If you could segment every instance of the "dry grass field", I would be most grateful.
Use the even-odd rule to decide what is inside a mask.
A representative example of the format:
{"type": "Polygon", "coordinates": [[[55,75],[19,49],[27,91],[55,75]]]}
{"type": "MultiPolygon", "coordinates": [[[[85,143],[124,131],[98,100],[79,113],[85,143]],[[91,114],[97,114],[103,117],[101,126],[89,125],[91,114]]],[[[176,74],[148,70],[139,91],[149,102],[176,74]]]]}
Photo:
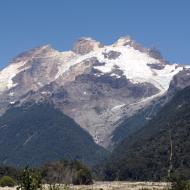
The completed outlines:
{"type": "MultiPolygon", "coordinates": [[[[67,186],[63,185],[60,186],[60,190],[146,190],[161,190],[166,189],[170,186],[169,185],[168,183],[160,182],[119,182],[116,181],[112,182],[96,182],[92,185],[83,185],[75,186],[71,185],[67,186]]],[[[0,190],[16,190],[16,187],[12,188],[6,187],[2,188],[0,188],[0,190]]],[[[49,189],[47,187],[43,189],[49,189]]]]}

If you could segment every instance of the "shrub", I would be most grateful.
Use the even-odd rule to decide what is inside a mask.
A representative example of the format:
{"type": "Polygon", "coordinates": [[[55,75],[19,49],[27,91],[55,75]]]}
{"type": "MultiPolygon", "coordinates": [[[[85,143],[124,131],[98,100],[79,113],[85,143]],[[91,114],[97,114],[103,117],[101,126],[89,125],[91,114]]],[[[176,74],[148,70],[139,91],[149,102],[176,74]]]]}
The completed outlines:
{"type": "MultiPolygon", "coordinates": [[[[58,161],[46,164],[42,169],[42,176],[45,183],[54,184],[92,184],[92,177],[91,172],[85,165],[78,161],[74,160],[67,161],[65,160],[61,160],[63,161],[58,161]]],[[[56,188],[56,187],[51,185],[49,188],[52,190],[51,188],[56,188]]]]}
{"type": "Polygon", "coordinates": [[[73,179],[73,184],[76,185],[83,185],[81,184],[89,185],[93,183],[92,178],[92,176],[90,172],[87,168],[83,168],[78,171],[77,172],[73,179]]]}
{"type": "Polygon", "coordinates": [[[172,183],[172,185],[171,190],[190,190],[190,183],[188,181],[178,180],[177,181],[172,183]]]}
{"type": "Polygon", "coordinates": [[[11,177],[7,176],[3,176],[0,180],[0,186],[3,187],[7,186],[9,187],[13,187],[17,184],[16,183],[11,177]]]}
{"type": "Polygon", "coordinates": [[[26,167],[23,172],[21,176],[20,183],[17,188],[17,190],[33,190],[42,189],[42,184],[41,175],[37,172],[32,171],[32,170],[27,167],[26,167]]]}
{"type": "Polygon", "coordinates": [[[190,190],[190,182],[182,177],[180,176],[175,177],[171,178],[171,190],[190,190]]]}

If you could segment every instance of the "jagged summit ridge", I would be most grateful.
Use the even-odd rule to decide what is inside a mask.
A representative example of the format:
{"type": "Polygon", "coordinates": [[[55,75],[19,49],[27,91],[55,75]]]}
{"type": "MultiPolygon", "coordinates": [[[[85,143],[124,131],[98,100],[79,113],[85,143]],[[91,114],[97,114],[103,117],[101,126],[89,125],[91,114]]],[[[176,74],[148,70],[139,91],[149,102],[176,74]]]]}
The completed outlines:
{"type": "MultiPolygon", "coordinates": [[[[35,48],[29,51],[23,53],[16,57],[9,66],[4,69],[0,72],[0,79],[1,83],[0,88],[0,92],[7,90],[15,86],[14,81],[14,77],[18,74],[24,71],[31,70],[29,69],[35,70],[34,68],[42,69],[46,72],[45,76],[49,79],[48,75],[52,75],[51,80],[47,80],[47,83],[54,81],[61,77],[65,72],[69,72],[70,68],[74,66],[79,63],[83,62],[88,59],[96,58],[102,65],[94,65],[93,68],[102,74],[109,74],[118,78],[124,76],[132,82],[136,83],[147,82],[151,83],[164,92],[168,89],[171,80],[173,76],[183,69],[183,67],[178,65],[172,65],[166,64],[160,54],[156,50],[144,48],[133,40],[130,36],[125,36],[118,39],[114,44],[110,45],[103,45],[99,42],[93,39],[88,37],[84,37],[78,40],[75,44],[72,51],[60,52],[54,49],[50,45],[46,45],[39,47],[35,48]],[[114,73],[115,68],[121,71],[119,75],[114,73]]],[[[41,80],[36,82],[40,84],[41,80]]],[[[101,74],[97,74],[98,77],[101,74]]]]}
{"type": "Polygon", "coordinates": [[[73,52],[78,53],[76,54],[84,55],[88,53],[101,47],[103,47],[103,45],[99,42],[89,37],[85,37],[81,38],[75,42],[73,49],[73,52]]]}
{"type": "Polygon", "coordinates": [[[20,60],[24,61],[22,60],[28,60],[34,58],[44,56],[42,57],[50,55],[56,52],[59,52],[53,48],[52,47],[50,44],[45,44],[47,45],[41,45],[43,46],[36,47],[28,51],[26,51],[20,54],[14,58],[11,62],[11,63],[15,63],[20,61],[20,60]]]}
{"type": "Polygon", "coordinates": [[[25,84],[27,91],[32,90],[37,90],[43,86],[56,80],[63,81],[62,84],[68,80],[74,80],[77,75],[81,74],[86,67],[83,63],[88,59],[91,64],[87,67],[92,67],[97,73],[93,73],[97,77],[108,74],[113,77],[119,78],[124,77],[134,83],[142,83],[147,82],[152,84],[158,88],[162,94],[166,92],[172,79],[175,74],[184,69],[184,67],[174,64],[166,64],[161,56],[157,51],[145,48],[144,48],[133,40],[130,36],[126,36],[119,38],[113,45],[103,45],[99,42],[89,37],[80,39],[76,42],[72,51],[60,52],[54,49],[49,45],[38,47],[21,54],[14,59],[11,64],[0,72],[0,93],[15,88],[20,83],[14,78],[19,75],[21,78],[25,77],[25,84]],[[73,77],[68,77],[65,80],[65,75],[69,75],[70,69],[74,67],[79,67],[80,62],[80,67],[73,77]],[[89,60],[96,59],[100,64],[94,64],[94,61],[89,60]],[[30,87],[26,86],[30,79],[30,87]],[[27,80],[25,75],[31,75],[31,79],[27,76],[27,80]]]}
{"type": "Polygon", "coordinates": [[[134,41],[131,36],[125,36],[121,37],[112,45],[117,46],[124,46],[128,45],[133,42],[134,42],[134,41]]]}

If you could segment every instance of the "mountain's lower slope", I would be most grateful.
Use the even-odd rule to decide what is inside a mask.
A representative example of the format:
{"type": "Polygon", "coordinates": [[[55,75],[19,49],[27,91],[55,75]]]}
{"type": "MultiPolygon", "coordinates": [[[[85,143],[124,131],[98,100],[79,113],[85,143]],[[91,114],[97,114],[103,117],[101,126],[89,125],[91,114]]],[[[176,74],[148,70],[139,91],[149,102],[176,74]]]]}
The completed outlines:
{"type": "Polygon", "coordinates": [[[28,165],[39,165],[49,161],[64,159],[77,159],[82,161],[88,164],[93,164],[102,159],[106,155],[106,151],[102,148],[95,144],[91,136],[78,125],[70,118],[51,106],[51,105],[47,103],[43,103],[35,104],[30,103],[21,107],[13,107],[8,110],[0,119],[0,162],[4,164],[20,166],[28,165]]]}
{"type": "Polygon", "coordinates": [[[178,92],[171,101],[162,108],[155,117],[140,130],[134,134],[124,140],[115,150],[111,156],[109,160],[104,166],[103,173],[105,179],[110,180],[116,179],[123,180],[133,179],[134,180],[162,180],[167,177],[170,164],[172,164],[173,172],[184,174],[188,179],[190,176],[190,87],[188,87],[183,90],[178,92]],[[171,163],[170,158],[172,152],[171,163]],[[173,147],[171,152],[171,145],[173,147]]]}
{"type": "Polygon", "coordinates": [[[109,148],[112,150],[118,146],[123,140],[131,135],[145,126],[156,114],[161,108],[162,104],[162,100],[161,99],[157,99],[159,100],[153,102],[148,106],[140,110],[135,114],[130,117],[123,117],[117,124],[118,127],[113,131],[112,136],[112,143],[109,148]]]}

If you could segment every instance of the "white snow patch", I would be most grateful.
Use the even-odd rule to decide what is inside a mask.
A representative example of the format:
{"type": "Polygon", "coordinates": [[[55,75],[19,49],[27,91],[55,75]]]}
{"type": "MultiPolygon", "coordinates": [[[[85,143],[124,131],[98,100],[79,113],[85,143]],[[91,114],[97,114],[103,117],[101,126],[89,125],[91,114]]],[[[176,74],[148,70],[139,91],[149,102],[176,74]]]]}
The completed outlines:
{"type": "MultiPolygon", "coordinates": [[[[94,75],[99,77],[100,75],[111,73],[110,76],[117,76],[113,72],[116,67],[122,71],[124,76],[132,82],[135,83],[142,83],[147,82],[152,84],[157,87],[160,91],[159,95],[160,95],[166,92],[173,77],[175,75],[185,67],[175,64],[171,64],[173,65],[167,64],[165,65],[164,69],[159,70],[155,69],[149,67],[148,64],[161,64],[159,60],[149,56],[148,54],[135,49],[132,47],[127,45],[125,46],[105,46],[89,53],[81,56],[77,55],[72,52],[67,52],[62,59],[63,62],[59,65],[59,71],[57,74],[56,78],[63,74],[67,71],[73,66],[85,60],[93,57],[97,58],[99,62],[104,62],[106,65],[98,66],[93,67],[102,73],[95,73],[94,75]],[[104,58],[103,52],[112,51],[110,50],[116,51],[122,54],[116,59],[109,60],[104,58]]],[[[117,77],[119,78],[119,74],[117,77]]]]}
{"type": "Polygon", "coordinates": [[[112,74],[110,76],[118,78],[120,78],[122,77],[114,73],[110,73],[112,74]]]}
{"type": "Polygon", "coordinates": [[[14,92],[10,92],[9,95],[10,96],[14,96],[14,92]]]}
{"type": "Polygon", "coordinates": [[[29,68],[24,68],[23,65],[24,66],[26,62],[24,61],[20,61],[22,62],[14,63],[10,64],[10,65],[1,71],[0,72],[0,93],[5,90],[9,89],[16,86],[17,84],[13,82],[13,80],[12,79],[20,72],[26,69],[27,69],[29,68]],[[21,67],[23,67],[22,70],[21,67]]]}
{"type": "Polygon", "coordinates": [[[126,105],[124,104],[120,104],[122,105],[118,105],[114,107],[111,109],[112,111],[117,110],[126,105]]]}
{"type": "Polygon", "coordinates": [[[112,45],[115,46],[123,46],[127,43],[131,42],[132,40],[130,36],[125,36],[120,38],[112,45]]]}
{"type": "Polygon", "coordinates": [[[101,66],[95,66],[94,68],[102,72],[103,73],[111,73],[114,69],[115,65],[116,66],[121,70],[123,71],[124,75],[128,79],[135,83],[139,83],[148,82],[154,85],[164,93],[169,87],[170,81],[172,80],[173,76],[177,74],[179,71],[183,70],[183,67],[176,64],[171,65],[167,64],[164,69],[160,70],[153,69],[148,66],[147,64],[160,64],[160,61],[151,57],[147,54],[134,49],[133,47],[129,46],[123,46],[119,47],[108,47],[105,49],[110,50],[114,48],[114,51],[118,51],[122,54],[116,59],[112,60],[106,60],[101,54],[97,55],[98,60],[101,62],[105,62],[105,65],[101,66]]]}
{"type": "Polygon", "coordinates": [[[51,93],[46,91],[41,91],[43,92],[39,92],[43,95],[47,95],[51,93]]]}
{"type": "Polygon", "coordinates": [[[98,74],[95,73],[94,75],[98,77],[100,77],[102,75],[98,74]]]}

